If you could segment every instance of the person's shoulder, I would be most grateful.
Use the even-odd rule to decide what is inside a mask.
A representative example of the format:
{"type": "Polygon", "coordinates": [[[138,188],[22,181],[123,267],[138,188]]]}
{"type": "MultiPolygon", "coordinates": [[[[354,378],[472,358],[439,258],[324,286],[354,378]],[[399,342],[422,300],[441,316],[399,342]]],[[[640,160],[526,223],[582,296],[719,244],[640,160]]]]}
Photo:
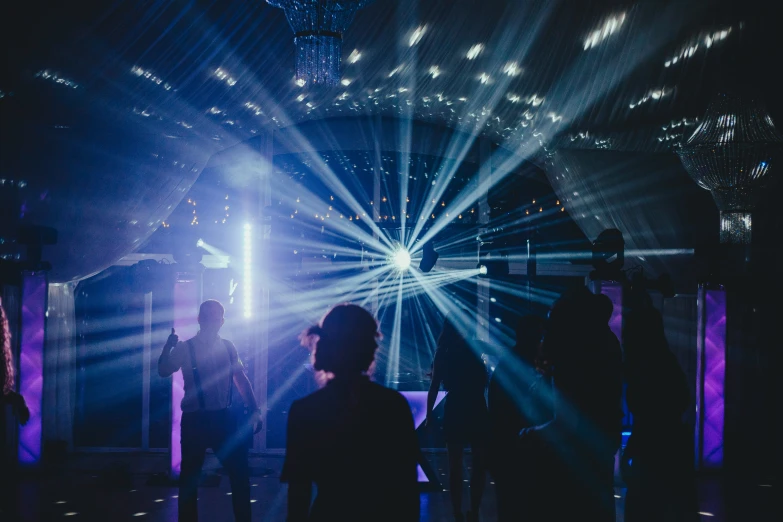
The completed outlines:
{"type": "Polygon", "coordinates": [[[294,401],[289,409],[289,416],[293,414],[300,414],[304,416],[310,416],[310,413],[323,411],[323,408],[326,402],[329,402],[331,398],[327,386],[294,401]]]}
{"type": "Polygon", "coordinates": [[[397,391],[374,382],[369,382],[370,395],[377,401],[387,404],[391,407],[403,409],[408,412],[410,408],[407,400],[404,395],[397,391]]]}

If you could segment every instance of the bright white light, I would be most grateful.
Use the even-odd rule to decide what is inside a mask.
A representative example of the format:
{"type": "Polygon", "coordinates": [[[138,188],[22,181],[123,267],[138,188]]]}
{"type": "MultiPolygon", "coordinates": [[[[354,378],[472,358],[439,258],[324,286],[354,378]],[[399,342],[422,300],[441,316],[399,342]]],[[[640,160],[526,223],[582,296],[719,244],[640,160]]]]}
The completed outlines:
{"type": "Polygon", "coordinates": [[[198,239],[196,245],[196,246],[200,248],[204,246],[204,243],[203,239],[198,239]]]}
{"type": "Polygon", "coordinates": [[[351,84],[351,80],[346,78],[345,78],[341,80],[341,84],[344,86],[347,86],[351,84]]]}
{"type": "Polygon", "coordinates": [[[359,61],[362,55],[357,49],[354,49],[350,54],[348,58],[349,63],[353,64],[359,61]]]}
{"type": "Polygon", "coordinates": [[[588,50],[596,46],[620,29],[625,19],[625,13],[621,13],[621,14],[607,18],[603,23],[602,26],[591,32],[584,42],[584,50],[588,50]]]}
{"type": "Polygon", "coordinates": [[[481,52],[483,50],[484,46],[484,45],[480,43],[472,46],[468,51],[466,55],[467,59],[472,60],[476,58],[481,52]]]}
{"type": "Polygon", "coordinates": [[[487,84],[489,82],[490,78],[489,74],[483,73],[478,77],[479,81],[483,84],[487,84]]]}
{"type": "Polygon", "coordinates": [[[244,248],[243,263],[244,267],[243,272],[243,310],[245,319],[252,316],[252,265],[252,228],[249,222],[244,225],[244,248]]]}
{"type": "Polygon", "coordinates": [[[440,75],[442,73],[441,72],[438,65],[434,65],[429,68],[428,73],[428,74],[432,76],[433,79],[440,75]]]}
{"type": "Polygon", "coordinates": [[[409,47],[413,46],[420,42],[427,29],[427,25],[423,25],[414,30],[412,34],[409,39],[409,47]]]}
{"type": "Polygon", "coordinates": [[[481,265],[479,268],[479,274],[484,275],[488,274],[487,273],[487,268],[485,265],[481,265]]]}
{"type": "Polygon", "coordinates": [[[411,262],[411,258],[409,252],[404,248],[399,248],[393,253],[392,258],[393,263],[398,270],[402,271],[407,270],[410,266],[411,262]]]}
{"type": "Polygon", "coordinates": [[[517,62],[508,62],[503,69],[503,73],[509,76],[517,76],[523,71],[517,62]]]}
{"type": "Polygon", "coordinates": [[[302,78],[300,78],[295,80],[295,82],[297,86],[302,87],[306,84],[306,80],[302,78]]]}
{"type": "Polygon", "coordinates": [[[698,512],[699,515],[710,517],[714,517],[714,514],[709,512],[698,512]]]}

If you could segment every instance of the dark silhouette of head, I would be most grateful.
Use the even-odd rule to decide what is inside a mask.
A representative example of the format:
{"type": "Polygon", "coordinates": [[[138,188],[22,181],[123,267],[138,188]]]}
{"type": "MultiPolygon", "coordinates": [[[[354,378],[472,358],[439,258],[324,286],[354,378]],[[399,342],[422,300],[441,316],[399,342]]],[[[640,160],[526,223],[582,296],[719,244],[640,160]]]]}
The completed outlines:
{"type": "Polygon", "coordinates": [[[529,364],[533,364],[539,355],[538,351],[540,343],[544,330],[544,320],[538,316],[529,315],[520,317],[516,325],[516,343],[514,347],[514,351],[516,355],[529,364]]]}
{"type": "Polygon", "coordinates": [[[378,323],[371,313],[356,304],[345,303],[334,306],[324,317],[318,325],[308,328],[301,337],[303,345],[313,351],[313,365],[316,370],[331,373],[338,377],[344,376],[349,377],[366,373],[373,363],[381,334],[378,330],[378,323]]]}
{"type": "Polygon", "coordinates": [[[544,337],[544,356],[556,366],[566,364],[570,364],[578,367],[593,356],[593,344],[599,340],[605,340],[604,329],[607,323],[598,313],[594,295],[584,286],[579,286],[565,292],[554,304],[547,319],[544,337]]]}
{"type": "Polygon", "coordinates": [[[209,335],[217,335],[224,323],[224,307],[218,300],[206,300],[201,305],[199,310],[198,321],[202,333],[209,335]]]}
{"type": "Polygon", "coordinates": [[[466,316],[464,320],[469,324],[456,323],[454,318],[446,317],[438,342],[438,353],[436,353],[436,365],[438,357],[442,358],[443,377],[444,387],[450,391],[463,387],[482,386],[486,381],[486,368],[481,358],[481,354],[471,346],[469,339],[474,327],[473,321],[466,316]]]}
{"type": "Polygon", "coordinates": [[[665,336],[665,331],[662,317],[659,311],[652,306],[644,306],[631,309],[624,318],[623,339],[626,361],[633,363],[635,361],[646,361],[644,365],[653,362],[658,355],[665,354],[668,350],[668,343],[665,336]]]}
{"type": "Polygon", "coordinates": [[[596,309],[595,311],[607,325],[611,319],[613,313],[614,307],[613,303],[609,297],[600,293],[595,295],[595,300],[594,298],[596,309]]]}

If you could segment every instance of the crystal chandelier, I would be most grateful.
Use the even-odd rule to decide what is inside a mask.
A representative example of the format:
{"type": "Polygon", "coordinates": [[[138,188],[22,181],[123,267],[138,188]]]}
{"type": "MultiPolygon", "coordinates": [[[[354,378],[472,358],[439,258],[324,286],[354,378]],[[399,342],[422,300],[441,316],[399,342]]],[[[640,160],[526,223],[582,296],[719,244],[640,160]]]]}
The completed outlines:
{"type": "Polygon", "coordinates": [[[699,186],[710,191],[720,212],[720,242],[746,244],[751,242],[751,217],[759,192],[770,178],[774,157],[783,145],[783,139],[774,127],[772,120],[761,102],[752,97],[726,93],[721,93],[713,99],[702,122],[678,153],[682,163],[689,174],[699,186]]]}
{"type": "Polygon", "coordinates": [[[340,68],[343,34],[352,21],[356,12],[374,0],[266,0],[271,5],[283,9],[294,32],[294,40],[296,47],[296,78],[299,85],[324,86],[336,86],[340,80],[340,68]]]}

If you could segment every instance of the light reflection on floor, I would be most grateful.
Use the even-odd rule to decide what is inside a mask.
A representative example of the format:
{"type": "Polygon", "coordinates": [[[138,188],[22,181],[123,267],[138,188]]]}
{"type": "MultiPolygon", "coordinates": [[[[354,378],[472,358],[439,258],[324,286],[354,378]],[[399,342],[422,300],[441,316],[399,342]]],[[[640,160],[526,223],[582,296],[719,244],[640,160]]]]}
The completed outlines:
{"type": "MultiPolygon", "coordinates": [[[[152,474],[165,468],[165,454],[139,456],[102,454],[81,456],[72,459],[68,472],[42,479],[27,477],[21,482],[20,498],[21,520],[35,522],[56,520],[62,517],[78,520],[119,520],[134,518],[157,522],[171,522],[177,519],[177,490],[173,487],[151,486],[146,484],[152,474]],[[130,464],[130,483],[115,487],[99,471],[119,459],[130,464]]],[[[253,520],[269,522],[285,522],[285,488],[279,484],[279,471],[282,464],[282,457],[253,458],[251,465],[256,468],[269,468],[275,472],[267,477],[253,477],[251,483],[253,520]]],[[[215,522],[232,521],[229,481],[224,477],[216,487],[202,487],[199,491],[199,503],[201,519],[215,522]]],[[[742,512],[753,513],[751,520],[773,520],[773,484],[763,483],[742,489],[746,498],[733,501],[736,508],[738,504],[742,512]],[[764,504],[766,509],[755,509],[764,504]],[[743,509],[742,502],[748,502],[743,509]]],[[[700,487],[700,519],[715,522],[727,521],[725,494],[715,481],[702,483],[700,487]]],[[[421,493],[421,522],[452,521],[448,492],[421,493]]],[[[489,477],[485,499],[481,511],[481,520],[488,522],[495,520],[495,490],[489,477]]],[[[446,482],[445,454],[429,454],[428,460],[446,482]]],[[[623,520],[624,489],[617,488],[615,496],[618,510],[618,522],[623,520]]],[[[208,473],[218,472],[216,461],[210,457],[205,468],[208,473]]],[[[465,499],[470,498],[465,484],[465,499]]]]}

